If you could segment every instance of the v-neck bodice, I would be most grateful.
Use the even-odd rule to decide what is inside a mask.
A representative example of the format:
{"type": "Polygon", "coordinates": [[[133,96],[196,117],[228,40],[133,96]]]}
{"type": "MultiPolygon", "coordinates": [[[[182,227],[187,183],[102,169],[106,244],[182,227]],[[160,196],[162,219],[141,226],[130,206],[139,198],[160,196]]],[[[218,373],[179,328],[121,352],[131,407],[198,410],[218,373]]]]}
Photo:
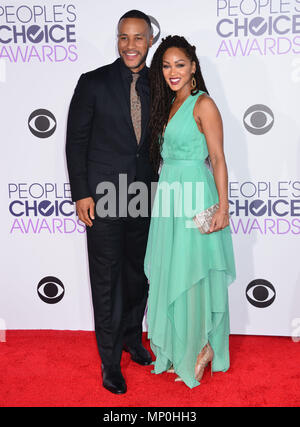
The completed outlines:
{"type": "MultiPolygon", "coordinates": [[[[168,125],[173,118],[177,113],[178,112],[179,112],[181,108],[183,108],[188,99],[193,95],[190,94],[182,103],[176,111],[169,120],[167,124],[168,125]]],[[[175,98],[172,101],[172,105],[173,105],[175,98]]]]}
{"type": "Polygon", "coordinates": [[[204,134],[200,132],[193,115],[193,112],[197,98],[205,92],[201,91],[196,96],[190,95],[181,105],[169,121],[165,129],[164,136],[164,140],[162,150],[162,159],[205,160],[208,155],[207,143],[204,134]]]}

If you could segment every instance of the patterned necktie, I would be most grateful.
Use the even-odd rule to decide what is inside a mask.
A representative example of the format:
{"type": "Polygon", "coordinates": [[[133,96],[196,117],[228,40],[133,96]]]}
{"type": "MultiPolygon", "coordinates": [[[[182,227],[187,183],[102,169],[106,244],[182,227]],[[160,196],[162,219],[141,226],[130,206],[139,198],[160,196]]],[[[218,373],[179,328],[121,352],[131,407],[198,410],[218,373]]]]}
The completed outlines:
{"type": "Polygon", "coordinates": [[[137,93],[136,90],[136,83],[139,77],[140,77],[139,74],[135,73],[131,75],[133,79],[130,88],[130,95],[131,115],[132,121],[137,141],[138,145],[139,144],[141,136],[141,103],[140,98],[137,93]]]}

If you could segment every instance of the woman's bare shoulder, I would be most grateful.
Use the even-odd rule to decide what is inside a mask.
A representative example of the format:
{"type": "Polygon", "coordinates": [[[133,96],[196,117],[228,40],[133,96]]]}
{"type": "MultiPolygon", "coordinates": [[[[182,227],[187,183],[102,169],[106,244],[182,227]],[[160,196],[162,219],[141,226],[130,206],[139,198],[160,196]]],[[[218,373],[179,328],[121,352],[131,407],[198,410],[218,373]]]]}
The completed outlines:
{"type": "Polygon", "coordinates": [[[195,113],[200,116],[215,116],[220,114],[217,106],[215,102],[212,97],[205,93],[202,93],[198,98],[195,105],[195,113]]]}

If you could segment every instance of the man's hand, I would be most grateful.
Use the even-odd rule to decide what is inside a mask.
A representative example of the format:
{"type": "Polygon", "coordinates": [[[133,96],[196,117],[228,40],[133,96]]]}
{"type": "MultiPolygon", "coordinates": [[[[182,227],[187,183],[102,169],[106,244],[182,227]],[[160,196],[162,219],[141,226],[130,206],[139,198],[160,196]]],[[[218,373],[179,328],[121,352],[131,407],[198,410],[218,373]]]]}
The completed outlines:
{"type": "Polygon", "coordinates": [[[95,205],[94,201],[92,197],[87,197],[76,201],[76,210],[78,214],[79,219],[88,226],[90,227],[94,224],[93,223],[90,219],[94,220],[95,218],[94,213],[95,205]]]}

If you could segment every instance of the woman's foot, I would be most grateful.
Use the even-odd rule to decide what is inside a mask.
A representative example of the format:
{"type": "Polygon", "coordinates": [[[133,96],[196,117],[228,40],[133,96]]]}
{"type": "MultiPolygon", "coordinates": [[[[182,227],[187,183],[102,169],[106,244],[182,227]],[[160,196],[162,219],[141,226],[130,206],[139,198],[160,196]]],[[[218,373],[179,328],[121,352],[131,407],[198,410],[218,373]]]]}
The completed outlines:
{"type": "Polygon", "coordinates": [[[199,354],[197,358],[197,361],[195,367],[195,379],[200,382],[203,376],[205,368],[208,364],[209,362],[213,363],[212,362],[214,355],[213,349],[211,347],[209,343],[207,343],[203,348],[199,354]]]}

